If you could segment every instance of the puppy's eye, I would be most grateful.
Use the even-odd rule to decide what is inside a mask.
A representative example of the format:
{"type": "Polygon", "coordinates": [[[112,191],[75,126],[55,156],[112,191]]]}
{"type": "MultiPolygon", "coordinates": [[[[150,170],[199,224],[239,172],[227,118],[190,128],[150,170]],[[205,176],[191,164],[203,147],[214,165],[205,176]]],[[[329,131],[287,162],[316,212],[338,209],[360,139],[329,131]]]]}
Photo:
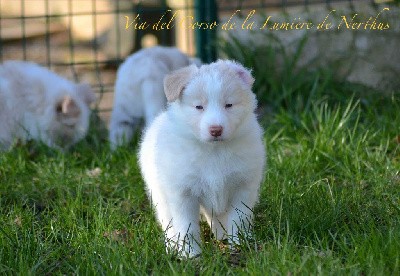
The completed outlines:
{"type": "Polygon", "coordinates": [[[204,108],[202,105],[198,105],[197,104],[196,109],[201,110],[205,109],[204,108]]]}
{"type": "Polygon", "coordinates": [[[226,103],[225,108],[231,108],[232,106],[232,104],[227,104],[226,103]]]}
{"type": "Polygon", "coordinates": [[[57,104],[56,108],[56,112],[59,114],[60,113],[62,113],[62,104],[57,104]]]}

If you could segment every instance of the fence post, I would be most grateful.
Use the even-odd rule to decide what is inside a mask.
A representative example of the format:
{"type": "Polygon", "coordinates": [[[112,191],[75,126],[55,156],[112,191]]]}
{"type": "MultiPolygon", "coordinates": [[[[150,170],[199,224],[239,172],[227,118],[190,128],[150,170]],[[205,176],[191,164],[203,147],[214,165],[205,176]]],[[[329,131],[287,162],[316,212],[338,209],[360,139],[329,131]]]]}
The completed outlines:
{"type": "MultiPolygon", "coordinates": [[[[216,48],[217,28],[212,30],[208,29],[195,29],[196,49],[197,55],[202,61],[207,63],[215,61],[217,57],[216,48]]],[[[195,0],[195,22],[205,22],[210,23],[215,21],[218,22],[217,4],[215,0],[195,0]]]]}

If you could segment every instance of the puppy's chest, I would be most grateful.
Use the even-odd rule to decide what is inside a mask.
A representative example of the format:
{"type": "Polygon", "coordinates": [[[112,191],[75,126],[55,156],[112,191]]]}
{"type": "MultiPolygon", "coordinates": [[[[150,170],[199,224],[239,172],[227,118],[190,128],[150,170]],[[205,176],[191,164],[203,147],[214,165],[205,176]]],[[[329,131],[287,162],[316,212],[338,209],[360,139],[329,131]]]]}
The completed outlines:
{"type": "Polygon", "coordinates": [[[200,204],[201,204],[207,209],[213,209],[217,213],[225,212],[230,203],[233,196],[238,189],[245,181],[244,177],[239,173],[232,173],[222,176],[222,175],[206,177],[199,179],[199,188],[197,192],[200,204]]]}
{"type": "Polygon", "coordinates": [[[201,204],[208,209],[212,209],[217,212],[223,212],[228,206],[232,196],[238,188],[239,186],[244,185],[246,181],[244,169],[241,164],[241,160],[236,156],[222,156],[224,157],[218,156],[210,156],[204,160],[197,160],[195,168],[196,166],[197,173],[195,174],[196,184],[192,186],[192,193],[198,197],[201,204]]]}

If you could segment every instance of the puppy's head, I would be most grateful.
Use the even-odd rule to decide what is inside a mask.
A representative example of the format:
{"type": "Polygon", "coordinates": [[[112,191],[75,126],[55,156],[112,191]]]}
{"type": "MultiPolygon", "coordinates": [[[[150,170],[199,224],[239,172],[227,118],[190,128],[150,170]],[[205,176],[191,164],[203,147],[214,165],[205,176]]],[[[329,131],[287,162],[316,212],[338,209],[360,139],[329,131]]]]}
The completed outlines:
{"type": "Polygon", "coordinates": [[[241,65],[232,61],[223,61],[221,60],[208,65],[204,65],[199,68],[194,65],[177,70],[166,77],[164,81],[164,89],[167,99],[170,104],[170,109],[176,119],[198,139],[204,142],[216,142],[233,139],[237,133],[239,128],[253,112],[256,107],[256,100],[254,95],[251,90],[254,80],[249,71],[241,65]]]}
{"type": "Polygon", "coordinates": [[[46,131],[48,138],[53,144],[65,148],[75,143],[81,139],[86,135],[89,125],[90,109],[89,105],[95,101],[96,97],[90,86],[87,84],[78,84],[68,83],[62,89],[52,92],[58,96],[51,99],[53,103],[48,105],[46,117],[47,122],[46,131]]]}

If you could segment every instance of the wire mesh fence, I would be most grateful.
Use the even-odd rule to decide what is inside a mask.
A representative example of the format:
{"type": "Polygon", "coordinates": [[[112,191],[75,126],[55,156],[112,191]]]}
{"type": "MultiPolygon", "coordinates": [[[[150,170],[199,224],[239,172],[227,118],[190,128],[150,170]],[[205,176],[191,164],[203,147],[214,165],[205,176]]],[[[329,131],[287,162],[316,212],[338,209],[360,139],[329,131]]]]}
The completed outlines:
{"type": "MultiPolygon", "coordinates": [[[[240,0],[234,1],[168,0],[150,0],[146,1],[134,0],[29,0],[0,0],[0,61],[15,59],[37,62],[72,80],[90,83],[96,92],[100,94],[97,110],[108,116],[112,103],[112,95],[117,67],[127,55],[143,47],[156,44],[176,46],[190,55],[198,55],[207,63],[217,57],[215,40],[218,35],[208,30],[201,30],[190,27],[189,19],[197,21],[217,21],[235,10],[247,11],[253,9],[260,11],[271,11],[284,10],[289,7],[296,6],[304,8],[319,4],[329,6],[335,3],[356,3],[352,0],[240,0]],[[175,28],[140,28],[141,24],[153,24],[161,20],[165,22],[176,20],[176,16],[181,19],[175,28]]],[[[370,0],[360,0],[356,2],[376,3],[370,0]]]]}
{"type": "MultiPolygon", "coordinates": [[[[335,3],[349,3],[358,2],[361,0],[355,0],[357,1],[351,0],[240,0],[236,1],[222,0],[223,1],[218,1],[219,5],[219,11],[237,9],[245,10],[248,9],[277,9],[281,10],[293,6],[300,6],[306,8],[310,6],[319,4],[323,4],[328,6],[335,3]]],[[[375,2],[373,0],[363,1],[373,3],[375,2]]]]}
{"type": "MultiPolygon", "coordinates": [[[[72,80],[79,82],[88,82],[99,95],[99,100],[96,109],[107,116],[111,108],[116,69],[126,56],[140,48],[155,44],[169,45],[178,45],[177,38],[180,40],[179,47],[184,51],[190,54],[194,54],[194,47],[190,41],[192,36],[188,30],[184,33],[176,34],[175,30],[169,30],[137,29],[127,23],[135,20],[139,22],[143,21],[154,22],[164,15],[166,21],[172,14],[172,9],[165,1],[95,0],[0,0],[0,61],[11,60],[25,60],[35,62],[48,68],[72,80]],[[135,16],[140,16],[138,21],[135,16]]],[[[173,7],[184,13],[190,13],[193,7],[188,1],[181,1],[173,7]]]]}

